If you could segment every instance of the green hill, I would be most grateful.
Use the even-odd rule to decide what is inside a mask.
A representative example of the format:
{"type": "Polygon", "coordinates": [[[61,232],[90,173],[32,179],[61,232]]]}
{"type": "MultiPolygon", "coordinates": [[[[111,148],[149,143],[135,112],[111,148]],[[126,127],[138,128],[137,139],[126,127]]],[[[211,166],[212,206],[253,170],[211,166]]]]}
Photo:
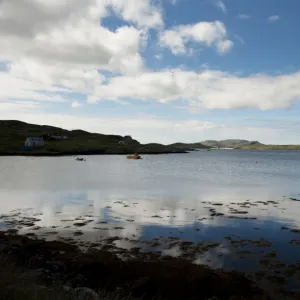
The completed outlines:
{"type": "Polygon", "coordinates": [[[232,148],[244,146],[255,145],[263,145],[256,141],[251,141],[240,139],[225,139],[227,140],[222,140],[218,141],[214,140],[206,140],[201,142],[203,145],[211,147],[225,147],[232,148]]]}
{"type": "Polygon", "coordinates": [[[145,145],[141,144],[136,140],[128,136],[124,139],[125,137],[118,135],[109,135],[96,133],[92,133],[81,130],[74,130],[70,131],[57,127],[36,125],[14,120],[4,121],[0,121],[0,137],[1,141],[0,148],[0,155],[60,155],[93,154],[131,154],[137,152],[141,154],[181,153],[186,152],[182,149],[179,149],[175,147],[158,144],[149,144],[145,145]],[[30,151],[20,150],[24,144],[27,137],[44,137],[45,145],[43,148],[30,151]],[[66,136],[67,139],[58,140],[52,136],[66,136]]]}
{"type": "Polygon", "coordinates": [[[201,143],[175,143],[170,145],[169,146],[181,149],[189,150],[200,149],[207,149],[211,147],[204,145],[201,143]]]}
{"type": "Polygon", "coordinates": [[[229,139],[225,140],[221,140],[219,141],[213,140],[208,140],[201,142],[203,144],[210,147],[215,148],[225,148],[244,149],[249,149],[270,150],[300,150],[300,145],[274,145],[270,144],[270,145],[263,144],[257,141],[251,141],[240,139],[229,139]]]}

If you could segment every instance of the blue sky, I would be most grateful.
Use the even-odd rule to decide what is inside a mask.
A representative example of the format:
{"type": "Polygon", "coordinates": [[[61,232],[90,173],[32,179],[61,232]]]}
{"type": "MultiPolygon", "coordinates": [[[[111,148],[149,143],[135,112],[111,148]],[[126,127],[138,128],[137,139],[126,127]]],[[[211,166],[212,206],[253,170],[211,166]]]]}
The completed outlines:
{"type": "Polygon", "coordinates": [[[1,39],[0,56],[0,107],[1,119],[17,119],[34,123],[61,126],[70,129],[80,128],[103,133],[130,134],[142,142],[156,142],[169,143],[178,141],[193,142],[209,139],[242,138],[269,143],[300,143],[299,101],[300,97],[300,61],[298,57],[300,41],[296,30],[300,26],[297,13],[300,9],[300,2],[296,0],[283,1],[275,0],[253,1],[237,0],[87,0],[52,0],[14,1],[5,0],[0,3],[0,35],[1,39]]]}

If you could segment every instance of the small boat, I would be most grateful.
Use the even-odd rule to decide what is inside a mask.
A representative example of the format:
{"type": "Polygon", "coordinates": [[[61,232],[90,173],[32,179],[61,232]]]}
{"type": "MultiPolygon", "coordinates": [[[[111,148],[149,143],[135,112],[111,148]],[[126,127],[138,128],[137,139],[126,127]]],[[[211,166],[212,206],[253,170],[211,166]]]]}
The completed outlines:
{"type": "Polygon", "coordinates": [[[87,161],[83,158],[76,158],[76,161],[87,161]]]}
{"type": "Polygon", "coordinates": [[[127,156],[127,159],[141,159],[141,156],[137,154],[133,154],[135,155],[131,155],[127,156]]]}

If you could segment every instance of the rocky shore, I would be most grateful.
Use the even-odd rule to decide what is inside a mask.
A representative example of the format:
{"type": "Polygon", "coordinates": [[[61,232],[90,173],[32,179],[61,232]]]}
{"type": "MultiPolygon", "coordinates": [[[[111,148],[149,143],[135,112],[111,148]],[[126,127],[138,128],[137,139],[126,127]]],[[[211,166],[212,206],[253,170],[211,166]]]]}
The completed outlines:
{"type": "MultiPolygon", "coordinates": [[[[100,300],[123,299],[128,296],[133,297],[128,299],[286,299],[299,299],[300,266],[298,256],[299,238],[300,228],[287,223],[276,224],[278,237],[272,238],[263,232],[263,224],[254,213],[255,209],[270,211],[274,210],[283,214],[286,210],[285,204],[291,203],[297,207],[298,201],[295,197],[282,202],[274,201],[255,201],[233,202],[227,205],[223,203],[202,201],[201,216],[192,208],[185,208],[185,214],[197,214],[197,220],[191,228],[171,227],[166,232],[143,238],[134,224],[134,219],[125,216],[123,221],[115,215],[115,221],[96,217],[89,205],[83,215],[71,217],[64,216],[61,210],[56,211],[57,220],[53,223],[43,222],[44,214],[29,208],[13,210],[8,214],[0,216],[1,224],[7,230],[0,232],[0,258],[22,270],[16,277],[29,278],[34,274],[34,281],[39,283],[38,287],[34,285],[34,290],[44,287],[51,292],[69,296],[78,293],[101,294],[100,300]],[[222,220],[224,235],[218,237],[213,234],[206,223],[222,220]],[[239,226],[247,223],[250,227],[241,231],[225,228],[228,221],[239,226]],[[289,257],[285,256],[280,245],[284,245],[289,257]],[[278,248],[279,236],[286,238],[282,239],[278,248]],[[205,238],[206,231],[210,238],[205,238]],[[238,268],[249,265],[245,269],[238,268]],[[253,233],[248,235],[249,229],[253,233]],[[242,273],[230,270],[238,270],[242,273]]],[[[132,207],[137,211],[143,207],[142,203],[126,201],[111,201],[104,208],[108,211],[121,207],[124,212],[132,207]]],[[[169,215],[163,208],[158,214],[148,214],[153,225],[163,220],[162,214],[167,220],[169,215]]],[[[3,284],[2,289],[9,295],[11,290],[23,289],[16,278],[16,286],[3,284]]],[[[13,298],[6,297],[2,299],[48,299],[42,296],[34,298],[20,296],[13,298]]],[[[87,299],[65,296],[53,297],[49,299],[87,299]]],[[[2,277],[7,281],[7,272],[2,270],[0,281],[2,277]]],[[[0,294],[4,294],[0,285],[0,294]]]]}
{"type": "Polygon", "coordinates": [[[124,250],[125,259],[121,259],[106,246],[99,250],[90,247],[85,253],[75,245],[62,241],[48,241],[17,235],[12,232],[0,232],[0,247],[2,258],[14,262],[14,266],[23,270],[23,277],[28,279],[34,274],[34,280],[47,289],[57,292],[58,288],[61,292],[62,298],[71,296],[75,299],[105,299],[98,296],[98,291],[105,295],[112,293],[118,297],[132,297],[136,299],[229,299],[273,299],[257,287],[256,284],[248,279],[242,274],[235,272],[228,272],[221,270],[213,270],[205,266],[192,264],[186,260],[163,256],[153,253],[144,253],[134,257],[138,249],[124,250]]]}

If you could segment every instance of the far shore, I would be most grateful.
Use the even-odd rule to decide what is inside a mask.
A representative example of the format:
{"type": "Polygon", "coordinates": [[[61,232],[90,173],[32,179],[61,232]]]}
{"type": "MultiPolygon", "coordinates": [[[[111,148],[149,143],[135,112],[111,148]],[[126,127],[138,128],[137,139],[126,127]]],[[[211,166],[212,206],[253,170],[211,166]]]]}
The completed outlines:
{"type": "MultiPolygon", "coordinates": [[[[103,155],[118,155],[122,156],[129,155],[133,154],[135,152],[107,152],[104,150],[87,150],[89,151],[72,152],[74,151],[62,152],[35,151],[14,151],[0,152],[0,157],[9,156],[14,156],[35,157],[52,157],[75,156],[80,156],[103,155]]],[[[292,151],[300,150],[300,148],[294,148],[296,149],[281,147],[276,147],[272,148],[231,148],[225,149],[227,148],[220,149],[216,148],[204,149],[172,149],[172,151],[147,151],[137,152],[141,155],[152,155],[173,154],[186,154],[190,152],[198,151],[223,150],[242,150],[265,151],[277,151],[281,150],[292,151]]]]}
{"type": "MultiPolygon", "coordinates": [[[[84,152],[6,152],[0,153],[0,156],[17,156],[38,157],[53,157],[74,156],[82,156],[101,155],[121,155],[125,156],[128,155],[133,154],[133,152],[123,153],[107,153],[103,151],[88,151],[84,152]]],[[[182,150],[179,149],[178,151],[168,152],[162,152],[158,151],[156,152],[139,152],[140,155],[152,155],[173,154],[184,154],[189,152],[182,150]]]]}

